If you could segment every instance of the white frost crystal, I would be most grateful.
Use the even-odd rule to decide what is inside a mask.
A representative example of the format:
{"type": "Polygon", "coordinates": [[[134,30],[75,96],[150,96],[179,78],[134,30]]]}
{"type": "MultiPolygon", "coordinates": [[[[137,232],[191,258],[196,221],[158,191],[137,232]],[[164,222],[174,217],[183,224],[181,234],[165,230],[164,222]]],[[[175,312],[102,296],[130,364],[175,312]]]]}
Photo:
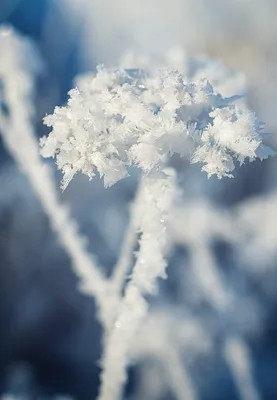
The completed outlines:
{"type": "Polygon", "coordinates": [[[138,165],[146,175],[155,177],[162,176],[169,157],[174,154],[188,158],[193,163],[200,162],[209,176],[216,175],[220,178],[226,176],[231,177],[235,159],[242,163],[247,157],[252,159],[256,157],[265,158],[272,152],[267,148],[261,146],[262,137],[261,126],[253,113],[235,104],[236,96],[225,98],[213,90],[212,86],[206,79],[188,83],[179,72],[159,69],[149,71],[116,69],[109,70],[99,67],[96,75],[88,75],[80,79],[77,87],[69,92],[70,97],[65,107],[56,107],[54,114],[45,117],[44,121],[52,130],[48,137],[41,140],[42,156],[56,158],[57,166],[63,173],[62,189],[65,189],[75,174],[80,171],[92,179],[96,170],[103,177],[105,186],[109,186],[128,175],[127,166],[138,165]]]}

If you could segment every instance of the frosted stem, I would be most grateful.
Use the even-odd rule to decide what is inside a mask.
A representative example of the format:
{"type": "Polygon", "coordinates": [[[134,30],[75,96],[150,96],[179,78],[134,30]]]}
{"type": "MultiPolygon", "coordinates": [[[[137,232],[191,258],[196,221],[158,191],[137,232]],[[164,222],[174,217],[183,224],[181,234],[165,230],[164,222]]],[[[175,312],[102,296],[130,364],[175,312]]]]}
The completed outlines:
{"type": "Polygon", "coordinates": [[[226,341],[224,347],[224,356],[232,374],[234,380],[239,393],[242,400],[259,400],[260,396],[254,382],[252,375],[252,364],[249,352],[249,350],[244,342],[239,338],[233,337],[229,337],[226,341]]]}
{"type": "Polygon", "coordinates": [[[38,145],[33,129],[31,118],[33,114],[33,108],[31,100],[34,86],[32,72],[27,69],[22,70],[20,61],[23,56],[22,52],[29,49],[29,42],[18,37],[12,30],[0,32],[0,36],[7,53],[7,62],[10,63],[9,67],[0,71],[0,77],[4,82],[3,99],[9,111],[7,115],[0,107],[0,130],[5,145],[19,167],[29,180],[33,189],[40,201],[53,229],[56,233],[60,242],[71,259],[73,270],[80,279],[80,283],[90,295],[95,296],[100,312],[100,318],[105,327],[110,317],[110,296],[108,292],[109,286],[92,258],[86,251],[84,238],[80,236],[76,223],[71,220],[67,209],[60,204],[56,187],[50,169],[40,160],[38,145]]]}
{"type": "Polygon", "coordinates": [[[153,293],[155,286],[155,282],[158,277],[165,275],[166,262],[164,258],[165,246],[167,239],[167,232],[165,224],[165,217],[171,207],[171,202],[174,197],[174,192],[171,178],[157,180],[143,177],[142,180],[142,196],[141,209],[139,210],[140,218],[140,230],[142,234],[140,241],[140,247],[131,280],[127,285],[114,325],[110,333],[107,337],[102,361],[103,369],[101,377],[101,384],[99,400],[115,400],[120,398],[123,386],[126,380],[126,368],[128,363],[129,353],[132,341],[148,311],[148,306],[143,294],[153,293]]]}
{"type": "Polygon", "coordinates": [[[80,283],[87,293],[95,297],[100,309],[101,320],[106,324],[107,316],[105,304],[108,307],[106,295],[107,286],[104,278],[100,273],[95,262],[93,261],[91,256],[86,252],[84,239],[78,232],[77,224],[71,220],[66,208],[60,204],[50,169],[39,160],[38,151],[35,138],[31,137],[30,127],[25,129],[19,120],[17,124],[11,121],[10,127],[1,130],[2,136],[6,147],[17,163],[18,165],[28,178],[34,191],[38,197],[53,229],[56,233],[60,242],[71,259],[73,270],[80,279],[80,283]]]}
{"type": "Polygon", "coordinates": [[[168,382],[171,386],[171,389],[175,396],[176,400],[197,400],[196,390],[192,381],[186,370],[186,369],[180,357],[180,355],[175,346],[167,344],[166,348],[164,352],[164,361],[163,365],[166,366],[166,372],[169,376],[168,382]]]}
{"type": "Polygon", "coordinates": [[[124,239],[123,243],[118,260],[114,268],[113,273],[112,279],[113,285],[115,291],[119,296],[124,284],[124,280],[126,279],[128,271],[130,270],[134,248],[137,239],[138,233],[138,223],[137,218],[138,210],[142,207],[141,203],[142,199],[142,185],[140,182],[134,201],[131,205],[130,210],[130,216],[129,223],[124,239]]]}
{"type": "Polygon", "coordinates": [[[201,239],[196,241],[192,246],[191,256],[192,262],[192,267],[198,284],[201,288],[203,295],[214,307],[218,312],[224,311],[230,302],[230,297],[229,292],[225,285],[219,272],[213,255],[209,246],[205,239],[201,239]]]}
{"type": "MultiPolygon", "coordinates": [[[[228,293],[226,286],[220,276],[213,256],[209,247],[203,242],[198,244],[194,251],[194,260],[193,265],[195,273],[196,272],[199,283],[202,286],[203,294],[213,305],[221,315],[230,303],[231,299],[228,293]]],[[[226,340],[223,352],[226,361],[229,366],[237,388],[240,394],[242,400],[259,400],[259,397],[257,389],[254,384],[251,369],[251,357],[246,344],[242,339],[230,337],[226,340]]]]}

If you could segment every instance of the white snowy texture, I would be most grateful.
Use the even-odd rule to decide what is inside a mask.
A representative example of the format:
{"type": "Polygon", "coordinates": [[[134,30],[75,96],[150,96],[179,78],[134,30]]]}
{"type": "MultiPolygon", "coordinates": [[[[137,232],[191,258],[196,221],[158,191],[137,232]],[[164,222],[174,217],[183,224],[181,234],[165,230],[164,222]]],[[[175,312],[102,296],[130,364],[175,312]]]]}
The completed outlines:
{"type": "Polygon", "coordinates": [[[216,175],[220,178],[232,176],[236,159],[241,165],[247,157],[251,160],[258,156],[262,159],[272,153],[268,148],[262,146],[262,127],[252,112],[235,104],[237,97],[225,98],[213,90],[212,85],[205,79],[189,83],[178,71],[162,70],[149,71],[116,69],[110,71],[100,67],[96,75],[89,75],[79,80],[79,86],[71,91],[67,106],[56,108],[54,114],[46,116],[44,121],[52,130],[48,137],[41,140],[43,157],[56,157],[57,166],[64,173],[62,186],[64,190],[79,170],[91,179],[97,171],[104,180],[105,186],[109,186],[128,175],[128,167],[134,165],[139,166],[144,173],[151,176],[162,176],[169,157],[175,154],[187,158],[193,163],[200,163],[209,176],[216,175]]]}
{"type": "MultiPolygon", "coordinates": [[[[48,138],[42,139],[42,154],[55,158],[64,175],[63,189],[79,170],[92,178],[96,172],[104,177],[105,186],[109,186],[128,175],[128,166],[138,166],[142,172],[136,196],[130,209],[130,221],[117,262],[110,278],[104,277],[103,269],[86,250],[85,238],[80,235],[66,208],[60,204],[51,170],[39,159],[38,146],[32,122],[35,79],[41,67],[36,59],[33,46],[10,29],[5,28],[0,31],[0,128],[4,144],[18,165],[28,178],[48,217],[52,227],[71,260],[73,270],[80,280],[80,287],[96,300],[99,319],[104,329],[101,383],[99,400],[112,400],[121,398],[129,363],[154,359],[159,363],[163,372],[160,382],[161,390],[168,386],[178,400],[196,400],[199,395],[190,364],[199,357],[219,349],[233,377],[242,400],[258,400],[260,395],[253,378],[253,365],[247,339],[257,325],[262,326],[260,314],[253,297],[242,296],[234,284],[238,279],[228,280],[212,250],[213,239],[221,238],[237,249],[240,266],[248,259],[251,267],[263,260],[263,268],[270,266],[276,253],[276,235],[273,215],[276,204],[276,194],[244,205],[233,213],[227,213],[204,202],[192,202],[176,206],[176,200],[180,200],[174,170],[166,168],[170,157],[175,154],[186,158],[192,163],[200,163],[208,175],[231,176],[236,162],[243,163],[246,159],[263,158],[274,153],[262,145],[262,126],[233,92],[232,76],[218,65],[201,60],[193,75],[183,68],[189,78],[184,78],[179,72],[161,68],[148,71],[137,69],[98,70],[97,74],[80,78],[66,107],[57,108],[53,116],[46,117],[45,121],[53,129],[48,138]],[[183,292],[178,309],[162,304],[158,310],[148,305],[149,295],[156,295],[158,278],[166,278],[167,256],[177,243],[190,250],[190,258],[186,268],[179,271],[177,291],[183,292]],[[210,305],[211,315],[198,313],[196,301],[210,305]],[[229,99],[218,93],[228,79],[230,86],[229,99]],[[138,248],[133,261],[132,255],[137,244],[138,248]]],[[[183,62],[175,52],[175,63],[181,66],[183,62]]],[[[251,269],[252,274],[262,275],[257,266],[251,269]]],[[[153,63],[145,58],[144,63],[149,69],[153,63]]]]}
{"type": "Polygon", "coordinates": [[[175,184],[175,180],[169,170],[165,179],[142,178],[141,201],[141,206],[137,216],[137,229],[141,236],[139,242],[140,247],[136,259],[131,278],[127,286],[116,316],[113,327],[109,333],[104,350],[103,361],[102,383],[99,396],[99,400],[114,399],[120,398],[121,392],[126,379],[126,366],[130,358],[130,351],[136,334],[148,312],[148,305],[144,295],[149,294],[154,294],[156,287],[156,281],[158,277],[166,278],[165,269],[167,265],[165,257],[166,249],[166,244],[168,240],[166,221],[172,210],[173,203],[176,196],[175,184]]]}

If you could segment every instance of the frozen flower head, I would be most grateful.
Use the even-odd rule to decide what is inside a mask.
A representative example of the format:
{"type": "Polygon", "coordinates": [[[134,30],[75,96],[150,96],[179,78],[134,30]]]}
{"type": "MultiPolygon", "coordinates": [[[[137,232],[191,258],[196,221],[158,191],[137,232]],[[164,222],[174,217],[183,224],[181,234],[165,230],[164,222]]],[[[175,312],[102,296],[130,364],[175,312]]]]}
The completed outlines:
{"type": "Polygon", "coordinates": [[[66,187],[77,172],[81,171],[91,179],[97,171],[104,180],[105,187],[111,185],[128,175],[128,166],[137,165],[145,175],[162,176],[169,159],[173,154],[188,158],[192,163],[199,162],[210,177],[215,174],[220,178],[226,176],[230,177],[234,168],[234,159],[242,163],[247,157],[254,159],[258,153],[261,158],[269,156],[269,150],[261,147],[261,125],[257,122],[254,114],[235,105],[236,97],[224,98],[218,93],[214,91],[212,85],[206,80],[188,82],[179,72],[159,69],[151,71],[117,69],[107,70],[101,67],[95,75],[89,75],[80,79],[77,87],[69,92],[70,97],[66,106],[56,108],[54,114],[45,117],[44,123],[53,129],[47,138],[43,138],[41,142],[43,156],[56,158],[57,166],[63,173],[62,189],[66,187]]]}

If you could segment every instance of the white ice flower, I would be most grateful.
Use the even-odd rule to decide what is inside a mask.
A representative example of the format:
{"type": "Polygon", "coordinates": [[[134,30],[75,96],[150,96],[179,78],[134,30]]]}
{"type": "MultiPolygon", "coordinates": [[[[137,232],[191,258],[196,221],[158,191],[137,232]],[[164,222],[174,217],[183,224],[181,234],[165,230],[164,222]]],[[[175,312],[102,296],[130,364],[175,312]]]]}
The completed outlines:
{"type": "Polygon", "coordinates": [[[88,75],[79,80],[78,87],[70,91],[68,103],[65,107],[57,107],[53,115],[46,116],[44,122],[53,129],[48,137],[41,140],[43,156],[56,158],[58,168],[64,173],[62,188],[66,187],[77,172],[81,171],[91,179],[97,171],[104,180],[105,186],[109,186],[128,175],[128,166],[137,165],[145,174],[157,177],[162,175],[170,156],[177,154],[182,157],[186,156],[193,162],[200,162],[209,176],[216,174],[219,178],[226,176],[231,176],[236,158],[242,164],[247,157],[254,160],[258,151],[260,159],[267,157],[271,152],[265,147],[261,148],[262,136],[261,127],[253,113],[235,104],[236,97],[225,98],[213,90],[212,85],[206,80],[188,82],[179,72],[162,69],[149,71],[116,69],[108,70],[100,67],[96,75],[88,75]]]}

